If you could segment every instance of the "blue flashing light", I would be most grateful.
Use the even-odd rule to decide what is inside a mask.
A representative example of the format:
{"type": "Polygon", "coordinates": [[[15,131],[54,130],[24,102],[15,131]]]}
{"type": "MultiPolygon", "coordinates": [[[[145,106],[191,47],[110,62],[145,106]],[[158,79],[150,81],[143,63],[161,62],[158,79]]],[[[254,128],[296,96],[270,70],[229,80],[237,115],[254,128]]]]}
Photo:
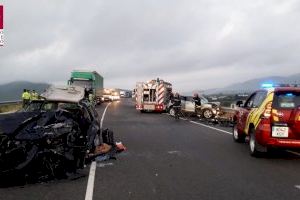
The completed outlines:
{"type": "Polygon", "coordinates": [[[292,93],[288,93],[284,96],[291,97],[295,95],[292,93]]]}
{"type": "Polygon", "coordinates": [[[275,86],[271,83],[264,83],[260,86],[263,88],[272,88],[275,86]]]}

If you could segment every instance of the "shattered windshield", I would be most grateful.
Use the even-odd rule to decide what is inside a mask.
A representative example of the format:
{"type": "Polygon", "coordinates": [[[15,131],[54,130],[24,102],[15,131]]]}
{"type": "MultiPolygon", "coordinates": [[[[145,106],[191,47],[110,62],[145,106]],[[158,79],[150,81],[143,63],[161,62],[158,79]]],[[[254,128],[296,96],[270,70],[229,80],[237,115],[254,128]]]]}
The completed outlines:
{"type": "Polygon", "coordinates": [[[84,87],[83,88],[91,89],[92,87],[92,82],[88,80],[73,80],[72,85],[84,87]]]}
{"type": "Polygon", "coordinates": [[[45,103],[43,102],[33,102],[35,101],[31,102],[27,108],[24,109],[28,112],[38,111],[42,108],[40,107],[45,103]]]}

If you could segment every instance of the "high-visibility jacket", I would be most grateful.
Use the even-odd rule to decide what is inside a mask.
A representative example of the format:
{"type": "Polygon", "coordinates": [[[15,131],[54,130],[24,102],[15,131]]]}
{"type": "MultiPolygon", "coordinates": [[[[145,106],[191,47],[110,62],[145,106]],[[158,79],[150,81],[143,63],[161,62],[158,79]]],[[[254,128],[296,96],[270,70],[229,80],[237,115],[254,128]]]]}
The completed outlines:
{"type": "Polygon", "coordinates": [[[94,97],[93,94],[89,94],[89,96],[88,97],[90,102],[92,102],[94,97]]]}
{"type": "Polygon", "coordinates": [[[37,92],[32,92],[31,95],[31,100],[37,100],[39,95],[38,94],[37,92]]]}
{"type": "Polygon", "coordinates": [[[23,92],[22,97],[23,100],[30,100],[31,96],[29,92],[23,92]]]}

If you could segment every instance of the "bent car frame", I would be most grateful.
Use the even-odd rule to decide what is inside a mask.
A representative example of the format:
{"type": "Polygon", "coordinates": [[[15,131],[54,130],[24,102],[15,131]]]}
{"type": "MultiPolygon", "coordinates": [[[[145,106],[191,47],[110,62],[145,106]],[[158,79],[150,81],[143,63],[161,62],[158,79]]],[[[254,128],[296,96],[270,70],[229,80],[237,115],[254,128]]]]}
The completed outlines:
{"type": "Polygon", "coordinates": [[[80,87],[68,86],[70,87],[50,87],[46,92],[42,94],[43,100],[32,101],[28,107],[21,111],[0,116],[0,175],[2,180],[7,177],[16,176],[35,178],[39,179],[44,178],[64,177],[69,173],[75,173],[77,168],[83,168],[85,163],[86,153],[93,150],[96,147],[94,142],[100,134],[100,127],[98,115],[94,108],[89,102],[84,99],[84,89],[80,87]]]}

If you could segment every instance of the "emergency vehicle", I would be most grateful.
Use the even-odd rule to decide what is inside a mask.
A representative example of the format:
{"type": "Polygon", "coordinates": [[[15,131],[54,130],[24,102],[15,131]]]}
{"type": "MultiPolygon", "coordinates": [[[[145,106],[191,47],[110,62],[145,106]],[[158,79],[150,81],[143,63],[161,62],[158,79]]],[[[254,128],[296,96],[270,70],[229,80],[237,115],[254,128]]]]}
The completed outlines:
{"type": "Polygon", "coordinates": [[[245,138],[249,136],[249,143],[250,155],[257,156],[273,148],[283,148],[285,149],[296,148],[300,149],[300,87],[287,85],[275,87],[269,84],[265,84],[263,89],[257,91],[250,95],[244,104],[242,102],[238,102],[238,110],[234,118],[236,122],[233,129],[233,139],[237,142],[245,142],[245,138]]]}
{"type": "Polygon", "coordinates": [[[136,90],[135,96],[136,98],[136,109],[142,111],[140,112],[148,111],[157,112],[161,112],[165,111],[168,103],[169,102],[172,91],[172,84],[169,83],[159,79],[156,80],[152,80],[147,82],[138,82],[137,81],[135,90],[136,90]]]}

